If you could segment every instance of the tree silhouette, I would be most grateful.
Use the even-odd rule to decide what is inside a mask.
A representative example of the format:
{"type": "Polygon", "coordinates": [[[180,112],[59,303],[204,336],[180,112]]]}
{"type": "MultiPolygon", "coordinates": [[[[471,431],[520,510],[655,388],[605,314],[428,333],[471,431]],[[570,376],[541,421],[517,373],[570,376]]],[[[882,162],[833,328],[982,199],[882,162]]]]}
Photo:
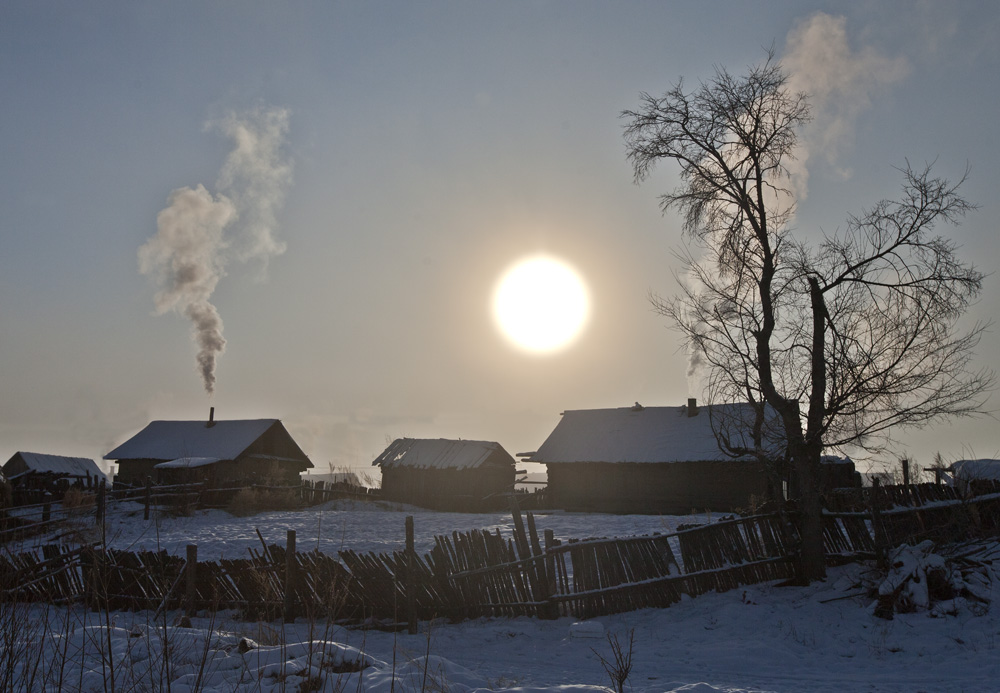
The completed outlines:
{"type": "Polygon", "coordinates": [[[738,78],[719,68],[712,79],[688,93],[681,81],[660,98],[641,93],[639,110],[623,112],[628,157],[637,183],[644,181],[662,158],[679,164],[681,185],[660,197],[663,212],[680,211],[684,229],[703,253],[680,255],[685,271],[678,294],[670,298],[652,297],[653,306],[677,325],[692,352],[707,365],[709,398],[716,401],[750,401],[757,411],[755,449],[728,452],[765,454],[769,444],[760,436],[768,404],[780,422],[802,518],[801,576],[807,581],[825,575],[818,472],[825,447],[854,445],[873,452],[885,448],[892,430],[941,418],[979,413],[994,379],[992,371],[971,369],[972,357],[986,324],[959,331],[957,322],[979,295],[984,274],[959,259],[955,243],[934,233],[937,225],[955,223],[973,207],[958,192],[959,185],[933,177],[930,169],[902,168],[902,196],[896,201],[882,201],[848,220],[845,230],[810,243],[796,236],[789,225],[796,209],[786,162],[794,157],[797,127],[810,119],[807,95],[791,93],[780,65],[769,52],[766,60],[738,78]]]}

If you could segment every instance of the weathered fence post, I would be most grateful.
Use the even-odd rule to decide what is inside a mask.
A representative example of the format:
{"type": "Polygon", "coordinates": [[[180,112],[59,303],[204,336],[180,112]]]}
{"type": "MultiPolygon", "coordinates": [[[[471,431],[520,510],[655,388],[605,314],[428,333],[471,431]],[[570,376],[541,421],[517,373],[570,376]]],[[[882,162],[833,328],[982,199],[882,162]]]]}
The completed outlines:
{"type": "Polygon", "coordinates": [[[885,528],[882,521],[881,510],[879,507],[879,497],[881,488],[880,479],[876,477],[872,481],[872,486],[870,496],[870,501],[877,567],[882,571],[887,570],[887,546],[888,542],[885,528]]]}
{"type": "Polygon", "coordinates": [[[415,561],[414,521],[413,516],[407,516],[405,521],[406,543],[406,580],[405,587],[408,633],[412,635],[417,633],[417,621],[415,592],[416,586],[415,561]]]}
{"type": "Polygon", "coordinates": [[[152,480],[147,474],[145,483],[144,502],[144,520],[147,521],[150,519],[151,494],[152,480]]]}
{"type": "Polygon", "coordinates": [[[95,586],[93,582],[93,556],[94,548],[91,546],[83,546],[80,550],[80,573],[82,592],[82,597],[86,608],[90,608],[94,598],[95,586]]]}
{"type": "Polygon", "coordinates": [[[285,622],[293,622],[295,617],[295,590],[296,568],[297,563],[296,558],[296,530],[288,529],[287,534],[285,560],[284,603],[284,618],[285,622]]]}
{"type": "Polygon", "coordinates": [[[903,483],[904,486],[910,486],[910,466],[908,458],[903,457],[901,460],[903,483]]]}
{"type": "Polygon", "coordinates": [[[82,572],[84,581],[85,599],[88,608],[92,611],[99,611],[103,605],[101,599],[102,594],[107,602],[108,592],[108,586],[105,574],[105,547],[98,548],[91,546],[86,546],[81,556],[82,572]]]}
{"type": "Polygon", "coordinates": [[[547,567],[547,561],[543,560],[543,552],[539,540],[533,514],[529,511],[527,515],[527,523],[529,535],[531,555],[537,559],[532,561],[531,568],[534,578],[535,589],[537,593],[535,597],[536,601],[544,600],[546,604],[537,609],[538,616],[543,619],[552,618],[549,600],[552,595],[547,567]]]}
{"type": "Polygon", "coordinates": [[[95,520],[97,524],[103,524],[105,517],[106,491],[106,480],[102,479],[98,487],[96,503],[95,520]]]}
{"type": "Polygon", "coordinates": [[[546,590],[549,601],[550,600],[547,617],[553,619],[558,618],[558,603],[553,601],[552,598],[557,592],[557,585],[554,556],[550,553],[555,546],[554,531],[551,529],[544,529],[545,570],[547,579],[547,585],[546,590]]]}
{"type": "Polygon", "coordinates": [[[186,612],[189,617],[194,616],[197,610],[196,604],[197,592],[197,544],[187,544],[187,550],[185,568],[186,587],[185,600],[186,612]]]}
{"type": "Polygon", "coordinates": [[[514,529],[514,534],[515,544],[519,559],[524,560],[530,556],[530,551],[523,521],[516,498],[512,494],[510,497],[510,504],[514,529]]]}

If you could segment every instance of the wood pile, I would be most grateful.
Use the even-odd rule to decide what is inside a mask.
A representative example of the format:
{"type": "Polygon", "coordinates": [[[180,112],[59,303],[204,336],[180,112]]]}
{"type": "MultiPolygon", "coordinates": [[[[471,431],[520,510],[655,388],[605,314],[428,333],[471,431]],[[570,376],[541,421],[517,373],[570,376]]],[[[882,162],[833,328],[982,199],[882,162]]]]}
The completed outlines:
{"type": "Polygon", "coordinates": [[[877,598],[874,615],[891,620],[896,613],[927,612],[934,617],[956,615],[963,610],[974,612],[987,610],[990,606],[993,592],[993,584],[997,577],[993,565],[994,559],[1000,556],[995,542],[938,548],[932,541],[928,540],[913,546],[904,544],[892,550],[889,557],[888,571],[871,591],[877,598]]]}

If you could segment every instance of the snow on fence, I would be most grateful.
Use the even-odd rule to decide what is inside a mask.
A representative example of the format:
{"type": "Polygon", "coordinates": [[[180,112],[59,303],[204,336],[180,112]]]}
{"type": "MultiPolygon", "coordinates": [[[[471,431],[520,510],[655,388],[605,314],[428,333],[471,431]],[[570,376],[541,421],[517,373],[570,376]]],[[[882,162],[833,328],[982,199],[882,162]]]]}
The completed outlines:
{"type": "Polygon", "coordinates": [[[203,608],[238,608],[250,617],[321,615],[352,623],[368,619],[396,623],[408,617],[465,619],[488,615],[556,617],[561,614],[587,616],[672,604],[683,595],[791,576],[790,543],[786,529],[775,515],[743,518],[660,535],[561,542],[545,531],[543,550],[530,512],[525,529],[516,511],[514,538],[477,530],[437,537],[435,547],[422,558],[411,549],[389,553],[341,551],[338,560],[321,552],[295,552],[293,531],[286,547],[263,545],[247,559],[197,561],[197,547],[190,546],[186,557],[171,556],[164,552],[127,552],[90,546],[70,551],[53,544],[43,547],[41,557],[33,552],[0,558],[0,587],[3,598],[55,602],[84,601],[94,608],[126,609],[203,608]]]}
{"type": "Polygon", "coordinates": [[[899,508],[923,507],[943,502],[947,503],[1000,492],[1000,481],[988,479],[974,480],[975,485],[963,490],[958,487],[935,483],[927,483],[904,485],[888,485],[874,484],[870,487],[834,489],[825,499],[826,508],[832,512],[868,511],[873,504],[883,511],[899,508]]]}
{"type": "MultiPolygon", "coordinates": [[[[186,557],[170,556],[165,551],[132,553],[91,546],[71,550],[49,544],[40,552],[0,557],[0,600],[63,602],[85,601],[93,608],[128,609],[238,609],[246,618],[323,617],[346,623],[370,623],[398,627],[437,617],[459,620],[484,616],[591,617],[649,607],[667,607],[686,595],[729,590],[742,585],[793,578],[798,533],[792,515],[770,514],[736,518],[661,534],[627,537],[557,541],[550,529],[540,535],[530,512],[525,523],[515,508],[513,536],[478,530],[437,537],[431,551],[421,557],[412,549],[412,518],[408,518],[407,549],[390,553],[341,551],[338,558],[316,551],[298,552],[291,529],[285,547],[264,544],[246,559],[197,560],[197,546],[189,545],[186,557]]],[[[1000,534],[1000,492],[968,499],[923,501],[918,507],[888,506],[873,494],[869,511],[826,512],[824,529],[828,560],[834,562],[878,555],[890,546],[931,536],[953,540],[976,534],[1000,534]]]]}
{"type": "Polygon", "coordinates": [[[477,530],[437,537],[435,547],[422,558],[411,549],[387,553],[340,551],[340,561],[321,552],[295,552],[293,531],[287,547],[263,546],[248,559],[199,561],[193,544],[185,558],[160,553],[104,550],[94,546],[68,551],[53,545],[44,547],[42,557],[30,553],[0,559],[2,597],[53,602],[84,601],[95,609],[238,608],[248,617],[319,615],[349,622],[372,621],[398,623],[405,619],[447,617],[455,620],[490,615],[555,617],[559,615],[592,616],[674,603],[680,596],[792,576],[791,539],[779,517],[767,515],[726,521],[664,535],[558,542],[548,530],[543,550],[531,513],[527,514],[527,531],[516,514],[514,538],[477,530]]]}
{"type": "Polygon", "coordinates": [[[842,498],[839,507],[844,509],[824,511],[824,535],[828,563],[838,563],[864,557],[882,558],[888,549],[904,543],[914,543],[929,539],[941,544],[964,540],[971,536],[1000,534],[1000,482],[981,483],[972,496],[950,487],[933,484],[922,484],[907,486],[882,486],[876,483],[870,488],[860,489],[852,502],[844,503],[842,498]]]}

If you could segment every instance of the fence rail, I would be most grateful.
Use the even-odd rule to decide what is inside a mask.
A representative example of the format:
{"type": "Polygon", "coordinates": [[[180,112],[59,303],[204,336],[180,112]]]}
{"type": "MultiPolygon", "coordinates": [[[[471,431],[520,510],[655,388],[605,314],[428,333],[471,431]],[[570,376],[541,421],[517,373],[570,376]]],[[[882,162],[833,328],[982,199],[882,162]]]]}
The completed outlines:
{"type": "Polygon", "coordinates": [[[31,552],[0,558],[0,598],[45,601],[84,601],[94,608],[129,609],[188,608],[239,608],[248,616],[272,617],[284,611],[322,615],[352,622],[368,620],[396,623],[409,612],[421,619],[443,616],[458,620],[483,616],[592,616],[672,603],[685,595],[792,576],[791,542],[778,516],[765,515],[650,536],[559,542],[547,531],[543,550],[530,512],[526,529],[517,521],[513,538],[478,530],[437,537],[433,549],[423,557],[410,550],[387,553],[340,551],[339,559],[317,552],[289,552],[288,547],[265,545],[249,551],[250,558],[206,561],[191,560],[161,552],[129,552],[89,546],[69,551],[54,545],[44,546],[41,557],[31,552]]]}
{"type": "MultiPolygon", "coordinates": [[[[340,551],[338,556],[296,551],[293,531],[285,547],[262,544],[243,559],[197,560],[197,547],[189,546],[186,558],[161,552],[127,552],[92,546],[70,549],[48,544],[38,551],[0,557],[0,599],[87,603],[94,608],[129,609],[197,609],[236,608],[249,618],[306,615],[321,616],[348,623],[370,622],[393,625],[441,616],[456,620],[486,616],[591,617],[648,607],[668,607],[682,598],[756,583],[794,578],[799,537],[794,515],[770,514],[731,519],[672,532],[630,537],[556,540],[551,530],[538,533],[531,512],[524,519],[515,508],[513,535],[477,530],[438,536],[432,549],[421,557],[411,548],[389,553],[340,551]]],[[[870,511],[827,512],[824,518],[824,539],[829,563],[876,555],[893,544],[927,538],[958,540],[976,534],[1000,534],[1000,492],[970,498],[936,500],[911,507],[895,505],[884,510],[874,497],[870,511]]],[[[411,525],[407,545],[413,547],[411,525]]]]}

